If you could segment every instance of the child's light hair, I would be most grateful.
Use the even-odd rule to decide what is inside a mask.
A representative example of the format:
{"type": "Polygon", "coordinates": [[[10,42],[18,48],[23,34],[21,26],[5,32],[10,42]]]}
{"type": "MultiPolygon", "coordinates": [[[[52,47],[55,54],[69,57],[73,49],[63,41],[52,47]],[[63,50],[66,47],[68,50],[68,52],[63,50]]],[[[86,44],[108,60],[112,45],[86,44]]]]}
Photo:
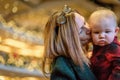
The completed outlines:
{"type": "MultiPolygon", "coordinates": [[[[117,27],[117,17],[116,17],[116,14],[111,10],[110,9],[106,9],[106,8],[100,8],[99,9],[95,11],[91,15],[88,21],[89,24],[91,23],[92,24],[92,23],[98,23],[98,22],[100,23],[100,22],[103,22],[103,20],[107,20],[110,21],[109,23],[113,26],[115,27],[117,27]],[[111,21],[110,20],[111,20],[111,21]]],[[[91,26],[90,26],[91,27],[91,26]]]]}

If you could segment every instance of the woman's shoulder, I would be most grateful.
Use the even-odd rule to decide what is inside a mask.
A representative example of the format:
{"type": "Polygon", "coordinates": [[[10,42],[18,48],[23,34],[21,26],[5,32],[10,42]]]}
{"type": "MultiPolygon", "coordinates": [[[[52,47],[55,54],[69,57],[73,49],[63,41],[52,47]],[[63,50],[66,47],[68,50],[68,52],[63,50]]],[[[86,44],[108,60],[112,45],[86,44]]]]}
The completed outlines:
{"type": "Polygon", "coordinates": [[[69,80],[72,79],[73,80],[77,80],[74,78],[76,78],[74,73],[69,64],[69,62],[67,62],[67,59],[69,59],[63,56],[58,56],[58,58],[57,56],[53,62],[52,67],[51,80],[61,80],[59,79],[63,80],[67,80],[65,79],[69,80]]]}
{"type": "Polygon", "coordinates": [[[52,70],[55,71],[60,71],[62,73],[70,73],[72,75],[74,71],[73,70],[72,64],[73,64],[72,60],[70,58],[63,56],[58,56],[53,62],[52,66],[52,70]]]}
{"type": "MultiPolygon", "coordinates": [[[[64,68],[66,67],[71,68],[76,68],[81,70],[80,66],[75,64],[72,60],[71,58],[63,56],[58,56],[58,58],[57,56],[53,62],[53,65],[59,67],[64,68]],[[62,66],[63,67],[61,67],[61,66],[62,66]]],[[[88,68],[88,65],[86,64],[83,65],[84,68],[88,68]]]]}
{"type": "Polygon", "coordinates": [[[70,62],[70,58],[68,58],[64,56],[59,56],[55,58],[53,62],[54,67],[55,66],[60,66],[58,67],[65,66],[63,67],[67,66],[65,67],[69,66],[70,62]]]}
{"type": "Polygon", "coordinates": [[[62,60],[64,60],[68,57],[62,56],[58,56],[54,59],[57,61],[62,60]]]}
{"type": "Polygon", "coordinates": [[[70,77],[71,78],[73,78],[72,80],[76,79],[75,78],[85,80],[96,80],[93,74],[88,66],[89,65],[84,64],[83,68],[84,67],[83,71],[82,68],[79,66],[74,64],[71,58],[66,57],[62,56],[60,56],[58,57],[54,60],[53,68],[52,66],[53,72],[55,74],[57,74],[58,73],[62,75],[63,74],[70,77]]]}

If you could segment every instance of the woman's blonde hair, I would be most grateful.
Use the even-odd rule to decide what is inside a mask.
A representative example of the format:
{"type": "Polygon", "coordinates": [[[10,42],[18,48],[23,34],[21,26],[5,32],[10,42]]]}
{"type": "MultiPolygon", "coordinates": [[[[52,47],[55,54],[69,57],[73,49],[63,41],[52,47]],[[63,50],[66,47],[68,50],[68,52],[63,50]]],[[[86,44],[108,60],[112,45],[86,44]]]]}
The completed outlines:
{"type": "Polygon", "coordinates": [[[60,18],[61,12],[55,12],[49,19],[45,27],[44,36],[44,47],[45,45],[44,54],[44,59],[43,68],[43,72],[45,72],[45,66],[47,61],[47,66],[49,63],[51,67],[51,64],[52,60],[58,56],[65,56],[71,58],[75,64],[81,66],[79,67],[83,67],[83,65],[84,63],[88,65],[89,64],[89,60],[88,59],[85,55],[85,50],[84,50],[82,45],[80,41],[79,35],[80,35],[78,31],[78,26],[76,25],[75,18],[75,14],[73,13],[79,13],[76,11],[69,11],[71,12],[62,14],[64,18],[63,19],[63,23],[60,24],[58,21],[59,16],[60,18]],[[64,20],[65,18],[65,22],[64,20]]]}

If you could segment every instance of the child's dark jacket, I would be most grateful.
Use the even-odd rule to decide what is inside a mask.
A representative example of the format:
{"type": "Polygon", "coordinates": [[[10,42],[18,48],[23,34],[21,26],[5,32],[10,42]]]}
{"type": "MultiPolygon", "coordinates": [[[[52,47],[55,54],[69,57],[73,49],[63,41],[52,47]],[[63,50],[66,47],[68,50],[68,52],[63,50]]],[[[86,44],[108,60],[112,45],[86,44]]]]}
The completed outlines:
{"type": "Polygon", "coordinates": [[[110,44],[103,47],[97,46],[94,45],[93,48],[93,54],[91,58],[91,67],[98,80],[120,80],[120,44],[117,40],[117,37],[115,37],[114,41],[110,44]]]}
{"type": "Polygon", "coordinates": [[[71,59],[70,58],[62,57],[64,56],[61,56],[57,57],[54,61],[52,68],[52,72],[51,75],[50,80],[96,80],[95,76],[93,74],[90,69],[87,65],[84,65],[84,70],[82,71],[80,67],[80,66],[75,65],[71,59]]]}

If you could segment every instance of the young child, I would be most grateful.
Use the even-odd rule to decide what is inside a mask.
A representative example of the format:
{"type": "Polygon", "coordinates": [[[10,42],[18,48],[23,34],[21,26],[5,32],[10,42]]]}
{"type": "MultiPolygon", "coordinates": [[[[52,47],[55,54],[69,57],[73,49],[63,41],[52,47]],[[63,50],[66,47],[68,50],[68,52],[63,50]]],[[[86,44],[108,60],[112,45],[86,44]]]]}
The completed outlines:
{"type": "Polygon", "coordinates": [[[63,10],[59,12],[59,11],[54,13],[49,19],[45,27],[44,40],[45,52],[44,57],[43,70],[44,74],[49,72],[45,69],[49,64],[50,68],[48,67],[46,68],[49,68],[51,74],[50,76],[50,80],[96,80],[94,76],[89,67],[89,61],[87,57],[86,58],[85,53],[86,49],[85,51],[84,45],[85,47],[89,41],[90,37],[90,32],[85,21],[83,16],[82,16],[77,12],[73,10],[67,6],[65,6],[63,10]]]}
{"type": "Polygon", "coordinates": [[[90,17],[88,22],[91,30],[92,39],[93,43],[93,54],[91,58],[91,64],[92,64],[91,66],[94,73],[98,80],[120,80],[120,44],[117,39],[117,34],[119,29],[117,25],[116,14],[115,16],[114,12],[108,9],[101,9],[103,10],[98,10],[92,13],[90,17]]]}

